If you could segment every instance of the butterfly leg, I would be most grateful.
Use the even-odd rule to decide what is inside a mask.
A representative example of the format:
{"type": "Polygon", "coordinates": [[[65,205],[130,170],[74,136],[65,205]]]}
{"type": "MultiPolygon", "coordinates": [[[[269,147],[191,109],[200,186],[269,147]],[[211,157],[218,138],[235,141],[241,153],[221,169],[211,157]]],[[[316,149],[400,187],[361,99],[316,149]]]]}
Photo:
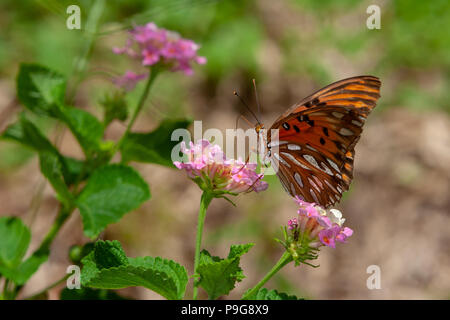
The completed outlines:
{"type": "Polygon", "coordinates": [[[250,192],[252,191],[254,186],[257,182],[263,178],[264,174],[260,174],[258,177],[251,186],[250,185],[246,192],[250,192]]]}

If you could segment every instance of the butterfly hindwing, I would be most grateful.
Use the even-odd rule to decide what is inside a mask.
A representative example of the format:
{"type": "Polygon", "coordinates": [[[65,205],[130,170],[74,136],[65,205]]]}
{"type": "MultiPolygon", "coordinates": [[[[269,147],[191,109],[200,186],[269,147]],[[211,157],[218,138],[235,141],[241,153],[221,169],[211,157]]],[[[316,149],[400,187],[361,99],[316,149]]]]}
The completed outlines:
{"type": "MultiPolygon", "coordinates": [[[[279,147],[278,153],[274,152],[271,158],[272,162],[278,162],[275,166],[279,167],[278,176],[287,190],[292,196],[298,195],[310,202],[316,202],[327,208],[340,199],[343,192],[347,190],[353,177],[354,148],[361,135],[363,126],[368,115],[375,106],[379,95],[380,82],[376,77],[368,76],[360,76],[339,81],[320,90],[293,107],[275,122],[271,129],[279,129],[279,147]]],[[[270,149],[271,136],[269,131],[268,145],[270,149]]]]}
{"type": "Polygon", "coordinates": [[[305,201],[319,203],[325,206],[337,202],[341,197],[342,192],[346,189],[342,181],[338,176],[339,169],[335,163],[327,161],[327,158],[311,150],[294,150],[286,149],[281,145],[279,149],[279,154],[274,154],[275,158],[279,158],[279,169],[278,174],[286,190],[292,195],[300,195],[305,201]],[[289,179],[290,176],[294,179],[289,179]]]}

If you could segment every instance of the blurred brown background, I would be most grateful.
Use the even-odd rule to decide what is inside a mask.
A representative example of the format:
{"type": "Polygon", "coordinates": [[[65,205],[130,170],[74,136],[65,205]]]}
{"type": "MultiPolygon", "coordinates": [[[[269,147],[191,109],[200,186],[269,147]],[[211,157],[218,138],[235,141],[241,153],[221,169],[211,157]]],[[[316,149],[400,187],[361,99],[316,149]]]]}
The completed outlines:
{"type": "MultiPolygon", "coordinates": [[[[114,86],[105,78],[94,73],[99,70],[121,72],[133,67],[126,59],[112,54],[111,47],[122,45],[127,34],[121,29],[132,21],[139,24],[154,21],[161,27],[175,30],[201,44],[200,54],[208,58],[207,65],[197,67],[193,77],[167,73],[156,81],[150,101],[133,129],[149,131],[162,119],[174,115],[187,116],[203,121],[203,128],[234,128],[237,116],[245,112],[231,92],[236,89],[254,107],[251,79],[256,78],[264,112],[263,120],[268,125],[292,104],[325,85],[350,76],[370,74],[380,77],[382,85],[379,104],[367,121],[362,137],[356,148],[354,182],[338,207],[347,219],[346,224],[355,231],[348,244],[321,250],[318,268],[287,266],[265,286],[311,299],[448,299],[450,295],[450,202],[449,198],[450,166],[450,36],[450,7],[448,1],[315,1],[311,0],[255,1],[130,1],[126,4],[108,3],[89,63],[91,74],[77,92],[76,106],[100,114],[97,100],[114,86]],[[381,7],[381,30],[368,30],[366,9],[371,3],[381,7]],[[368,265],[378,265],[381,269],[381,290],[369,290],[366,286],[368,265]]],[[[150,184],[152,199],[103,232],[102,238],[120,240],[129,256],[163,256],[185,265],[192,274],[197,215],[201,191],[178,170],[155,165],[132,163],[150,184]]],[[[20,7],[15,1],[6,0],[0,7],[0,130],[14,121],[21,107],[16,102],[14,78],[20,61],[39,62],[69,75],[74,59],[78,56],[86,40],[80,32],[65,29],[65,8],[75,1],[34,1],[20,7]]],[[[279,227],[296,215],[296,204],[284,191],[275,177],[267,177],[270,187],[263,193],[238,196],[235,207],[223,200],[214,200],[207,214],[203,246],[215,255],[225,256],[231,244],[254,242],[256,246],[241,260],[246,277],[228,298],[238,298],[270,269],[282,253],[282,249],[272,238],[281,236],[279,227]]],[[[38,245],[56,215],[57,205],[53,191],[39,172],[38,158],[31,152],[9,141],[0,141],[0,215],[15,215],[22,218],[33,231],[32,250],[38,245]]],[[[67,252],[70,245],[86,243],[79,214],[75,212],[56,238],[50,259],[27,284],[22,296],[28,296],[62,277],[69,262],[67,252]]],[[[82,153],[71,134],[49,120],[39,124],[60,145],[63,154],[82,158],[82,153]]],[[[158,295],[140,287],[120,291],[125,296],[142,299],[161,299],[158,295]]],[[[125,129],[124,124],[114,123],[107,133],[107,139],[117,139],[125,129]]],[[[136,100],[142,87],[138,87],[128,98],[131,103],[136,100]]],[[[50,299],[58,299],[60,286],[51,291],[50,299]]],[[[89,1],[76,1],[84,11],[89,9],[89,1]]]]}

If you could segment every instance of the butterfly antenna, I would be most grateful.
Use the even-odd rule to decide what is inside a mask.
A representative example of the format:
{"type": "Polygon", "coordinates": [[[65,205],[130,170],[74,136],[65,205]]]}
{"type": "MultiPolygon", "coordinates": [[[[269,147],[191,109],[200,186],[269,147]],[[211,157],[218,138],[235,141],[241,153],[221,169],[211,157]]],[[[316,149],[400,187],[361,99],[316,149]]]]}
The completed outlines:
{"type": "Polygon", "coordinates": [[[239,98],[241,102],[248,110],[256,120],[258,123],[259,124],[261,125],[260,121],[259,121],[257,116],[255,114],[247,104],[237,92],[238,91],[234,91],[233,94],[239,98]]]}
{"type": "Polygon", "coordinates": [[[237,129],[238,128],[239,120],[242,119],[251,127],[255,127],[254,126],[245,116],[241,114],[241,115],[238,116],[236,120],[236,124],[235,129],[237,129]]]}
{"type": "Polygon", "coordinates": [[[261,119],[262,110],[261,106],[259,102],[259,98],[258,96],[256,84],[256,80],[254,79],[252,80],[253,84],[255,93],[255,97],[258,110],[258,115],[261,119]]]}

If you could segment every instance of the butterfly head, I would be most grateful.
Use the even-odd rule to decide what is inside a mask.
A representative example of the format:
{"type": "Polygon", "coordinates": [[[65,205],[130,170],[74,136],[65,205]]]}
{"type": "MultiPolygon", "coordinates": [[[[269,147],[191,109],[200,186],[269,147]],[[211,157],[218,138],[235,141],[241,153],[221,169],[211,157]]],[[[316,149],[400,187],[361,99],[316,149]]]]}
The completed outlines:
{"type": "Polygon", "coordinates": [[[256,123],[255,130],[258,134],[263,128],[264,130],[264,125],[259,123],[257,125],[256,123]]]}

